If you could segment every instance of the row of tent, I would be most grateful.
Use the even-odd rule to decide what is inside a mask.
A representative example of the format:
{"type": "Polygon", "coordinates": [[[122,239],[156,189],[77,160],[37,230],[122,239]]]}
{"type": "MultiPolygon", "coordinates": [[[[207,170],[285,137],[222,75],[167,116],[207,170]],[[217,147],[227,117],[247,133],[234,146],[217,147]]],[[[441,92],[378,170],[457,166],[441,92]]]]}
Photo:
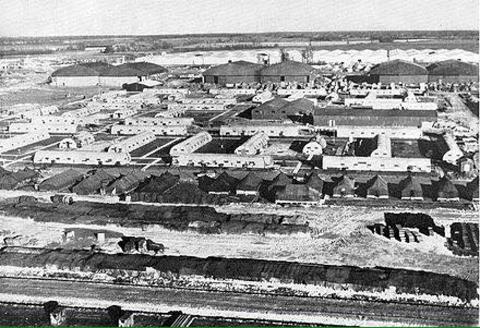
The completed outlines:
{"type": "Polygon", "coordinates": [[[282,172],[224,171],[214,177],[206,175],[194,175],[177,169],[161,173],[157,175],[136,170],[127,173],[116,170],[96,170],[85,174],[76,170],[70,169],[37,183],[40,177],[37,171],[26,168],[16,172],[0,170],[0,188],[10,190],[18,189],[61,192],[67,191],[82,195],[101,194],[112,195],[129,195],[133,201],[185,203],[204,203],[217,202],[221,199],[233,201],[233,196],[241,200],[274,202],[279,201],[318,201],[326,195],[345,198],[357,196],[371,198],[387,198],[391,197],[403,199],[420,200],[427,198],[438,200],[458,200],[462,199],[479,201],[479,181],[478,177],[464,186],[455,184],[446,177],[437,180],[422,181],[415,175],[410,175],[398,182],[393,182],[380,175],[376,175],[367,181],[357,182],[346,174],[323,180],[316,171],[301,179],[292,178],[282,172]]]}
{"type": "MultiPolygon", "coordinates": [[[[461,49],[406,49],[408,50],[396,49],[389,50],[383,49],[373,50],[369,49],[361,50],[340,50],[342,49],[330,50],[321,49],[312,51],[311,60],[313,62],[340,63],[338,62],[351,63],[360,61],[374,64],[383,62],[389,59],[399,59],[411,61],[415,60],[422,62],[436,62],[450,59],[461,60],[467,62],[479,62],[479,54],[474,52],[461,49]]],[[[217,51],[193,52],[177,53],[157,55],[153,55],[136,59],[138,61],[145,61],[155,63],[159,65],[210,65],[223,64],[233,61],[241,60],[253,62],[258,62],[260,58],[268,58],[271,64],[280,62],[282,58],[282,52],[278,49],[264,49],[260,50],[217,51]]],[[[303,55],[300,50],[292,49],[287,49],[286,52],[290,60],[299,61],[303,61],[303,55]]]]}

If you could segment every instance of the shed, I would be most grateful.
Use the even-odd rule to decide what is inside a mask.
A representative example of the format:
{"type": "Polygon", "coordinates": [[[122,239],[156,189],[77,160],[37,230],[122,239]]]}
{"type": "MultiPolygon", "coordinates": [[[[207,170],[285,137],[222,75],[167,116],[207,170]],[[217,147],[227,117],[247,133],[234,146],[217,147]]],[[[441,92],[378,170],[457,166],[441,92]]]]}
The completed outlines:
{"type": "Polygon", "coordinates": [[[408,177],[401,181],[400,181],[399,185],[400,195],[402,200],[423,200],[423,191],[420,183],[417,178],[416,179],[413,175],[409,175],[408,177]]]}
{"type": "Polygon", "coordinates": [[[425,83],[428,82],[428,72],[426,68],[421,65],[411,62],[399,59],[377,64],[370,70],[369,75],[374,78],[375,81],[384,84],[396,83],[413,84],[425,83]]]}
{"type": "Polygon", "coordinates": [[[300,62],[292,61],[286,61],[280,63],[271,65],[266,67],[260,71],[261,81],[263,83],[271,82],[275,83],[284,82],[299,82],[308,83],[314,80],[315,74],[315,70],[312,66],[300,62]]]}
{"type": "Polygon", "coordinates": [[[448,179],[444,176],[444,177],[440,179],[436,185],[436,191],[437,201],[459,201],[459,193],[455,185],[448,179]]]}
{"type": "Polygon", "coordinates": [[[333,191],[332,196],[335,197],[346,197],[344,198],[354,197],[356,188],[354,179],[347,177],[349,176],[343,175],[342,177],[336,184],[333,188],[333,191]]]}
{"type": "Polygon", "coordinates": [[[260,82],[260,77],[259,73],[263,66],[263,65],[241,60],[242,61],[229,62],[229,63],[216,66],[209,69],[204,72],[203,73],[204,82],[207,83],[220,84],[220,85],[240,83],[251,83],[260,82]]]}
{"type": "Polygon", "coordinates": [[[263,181],[258,175],[251,171],[245,177],[245,178],[241,180],[241,181],[237,186],[237,187],[236,191],[237,195],[258,195],[259,191],[259,189],[263,181]]]}
{"type": "Polygon", "coordinates": [[[389,194],[388,183],[379,175],[377,175],[369,181],[367,189],[366,197],[369,198],[380,198],[385,199],[389,198],[389,194]]]}
{"type": "Polygon", "coordinates": [[[68,189],[79,181],[84,178],[84,174],[78,171],[70,169],[63,172],[53,176],[43,181],[39,186],[39,191],[59,191],[64,189],[68,189]]]}
{"type": "Polygon", "coordinates": [[[428,73],[428,82],[456,83],[479,82],[479,70],[478,66],[473,64],[464,62],[459,60],[447,60],[445,61],[437,62],[432,64],[427,67],[428,73]]]}

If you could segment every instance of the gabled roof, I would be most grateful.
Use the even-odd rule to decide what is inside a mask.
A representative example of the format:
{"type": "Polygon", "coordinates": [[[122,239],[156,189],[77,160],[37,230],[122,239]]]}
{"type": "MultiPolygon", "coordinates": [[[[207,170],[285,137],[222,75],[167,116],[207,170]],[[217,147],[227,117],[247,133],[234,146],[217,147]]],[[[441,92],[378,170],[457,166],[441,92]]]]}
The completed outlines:
{"type": "Polygon", "coordinates": [[[423,191],[421,185],[418,180],[411,175],[408,176],[408,177],[403,180],[399,182],[399,188],[401,193],[401,197],[423,197],[423,191]]]}
{"type": "Polygon", "coordinates": [[[102,76],[108,76],[112,77],[119,76],[142,76],[147,75],[141,70],[126,64],[115,66],[114,66],[110,69],[107,71],[100,74],[102,76]]]}
{"type": "Polygon", "coordinates": [[[241,61],[229,62],[229,63],[216,66],[209,69],[202,73],[205,76],[246,76],[257,75],[264,66],[263,65],[245,61],[241,61]]]}
{"type": "Polygon", "coordinates": [[[249,172],[245,178],[237,185],[237,190],[257,190],[262,182],[264,181],[253,172],[249,172]]]}
{"type": "Polygon", "coordinates": [[[367,189],[367,195],[379,197],[382,196],[389,196],[389,194],[388,183],[379,175],[377,175],[369,181],[369,186],[367,189]]]}
{"type": "Polygon", "coordinates": [[[264,111],[277,110],[289,104],[290,103],[286,100],[279,97],[277,97],[273,99],[266,102],[262,104],[256,108],[253,109],[256,111],[264,111]]]}
{"type": "Polygon", "coordinates": [[[144,62],[140,62],[126,63],[121,65],[115,66],[102,62],[93,62],[91,63],[86,63],[78,64],[58,69],[52,73],[52,76],[144,76],[162,73],[167,71],[164,67],[152,63],[144,62]]]}
{"type": "Polygon", "coordinates": [[[478,76],[479,72],[479,68],[476,65],[457,60],[448,60],[444,61],[438,62],[432,64],[427,67],[427,69],[430,75],[455,76],[463,75],[470,76],[478,76]]]}
{"type": "Polygon", "coordinates": [[[85,195],[93,193],[98,192],[100,188],[105,187],[115,179],[115,177],[102,170],[98,170],[91,176],[83,180],[72,188],[72,191],[76,193],[81,195],[85,195]]]}
{"type": "Polygon", "coordinates": [[[459,197],[459,193],[457,189],[453,183],[444,176],[444,177],[439,180],[437,186],[437,198],[447,198],[445,199],[457,198],[459,197]]]}
{"type": "Polygon", "coordinates": [[[116,180],[110,185],[106,189],[106,193],[113,193],[117,195],[125,193],[131,191],[147,178],[148,178],[150,174],[140,171],[135,171],[123,176],[116,180]]]}
{"type": "Polygon", "coordinates": [[[289,102],[284,106],[280,109],[289,113],[295,114],[300,113],[309,113],[313,112],[314,104],[313,102],[305,98],[302,98],[289,102]]]}
{"type": "Polygon", "coordinates": [[[372,75],[427,75],[428,73],[426,68],[418,64],[400,59],[390,61],[381,63],[372,67],[369,74],[372,75]]]}
{"type": "Polygon", "coordinates": [[[301,76],[310,75],[316,71],[312,66],[299,62],[293,61],[286,61],[266,67],[260,71],[260,75],[265,76],[301,76]]]}
{"type": "Polygon", "coordinates": [[[119,66],[123,66],[128,67],[141,71],[145,75],[149,75],[158,74],[162,73],[167,72],[167,69],[162,66],[153,63],[147,62],[134,62],[130,63],[126,63],[122,65],[119,66]]]}

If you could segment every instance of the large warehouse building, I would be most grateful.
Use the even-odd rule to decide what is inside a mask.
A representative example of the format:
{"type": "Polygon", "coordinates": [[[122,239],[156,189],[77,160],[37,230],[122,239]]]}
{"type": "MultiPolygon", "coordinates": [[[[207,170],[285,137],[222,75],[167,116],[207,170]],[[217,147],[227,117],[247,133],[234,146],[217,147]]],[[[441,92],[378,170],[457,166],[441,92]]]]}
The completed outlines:
{"type": "Polygon", "coordinates": [[[120,87],[124,84],[146,80],[166,72],[166,69],[161,66],[155,64],[143,62],[127,63],[121,65],[115,66],[102,62],[95,62],[91,63],[83,63],[61,68],[51,74],[52,85],[59,87],[61,86],[76,87],[94,86],[98,85],[110,87],[120,87]]]}
{"type": "Polygon", "coordinates": [[[262,84],[263,83],[271,82],[275,83],[284,82],[295,82],[308,83],[313,81],[315,77],[315,69],[311,66],[300,62],[292,61],[286,61],[266,67],[260,71],[260,76],[262,84]]]}
{"type": "Polygon", "coordinates": [[[426,68],[418,64],[403,60],[398,59],[379,64],[375,66],[370,70],[369,74],[373,81],[385,84],[395,83],[414,84],[424,83],[428,82],[428,72],[426,68]]]}
{"type": "Polygon", "coordinates": [[[456,60],[449,60],[445,61],[439,62],[429,65],[427,68],[428,72],[428,81],[431,82],[455,83],[478,82],[479,80],[479,70],[478,66],[468,63],[456,60]]]}
{"type": "Polygon", "coordinates": [[[260,77],[259,72],[264,66],[260,64],[257,64],[245,61],[237,61],[231,62],[222,65],[216,66],[207,70],[203,74],[205,84],[206,83],[210,83],[224,85],[228,84],[241,83],[251,83],[260,82],[260,77]]]}

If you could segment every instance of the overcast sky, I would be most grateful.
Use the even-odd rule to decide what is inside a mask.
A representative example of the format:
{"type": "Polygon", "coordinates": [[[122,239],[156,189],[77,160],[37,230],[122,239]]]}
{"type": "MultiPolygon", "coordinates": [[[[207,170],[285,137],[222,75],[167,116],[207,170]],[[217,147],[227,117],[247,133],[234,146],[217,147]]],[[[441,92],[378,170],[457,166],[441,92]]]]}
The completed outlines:
{"type": "Polygon", "coordinates": [[[458,29],[479,30],[479,0],[295,0],[0,0],[0,36],[99,35],[183,34],[190,33],[244,33],[288,31],[385,30],[454,30],[458,29]]]}

